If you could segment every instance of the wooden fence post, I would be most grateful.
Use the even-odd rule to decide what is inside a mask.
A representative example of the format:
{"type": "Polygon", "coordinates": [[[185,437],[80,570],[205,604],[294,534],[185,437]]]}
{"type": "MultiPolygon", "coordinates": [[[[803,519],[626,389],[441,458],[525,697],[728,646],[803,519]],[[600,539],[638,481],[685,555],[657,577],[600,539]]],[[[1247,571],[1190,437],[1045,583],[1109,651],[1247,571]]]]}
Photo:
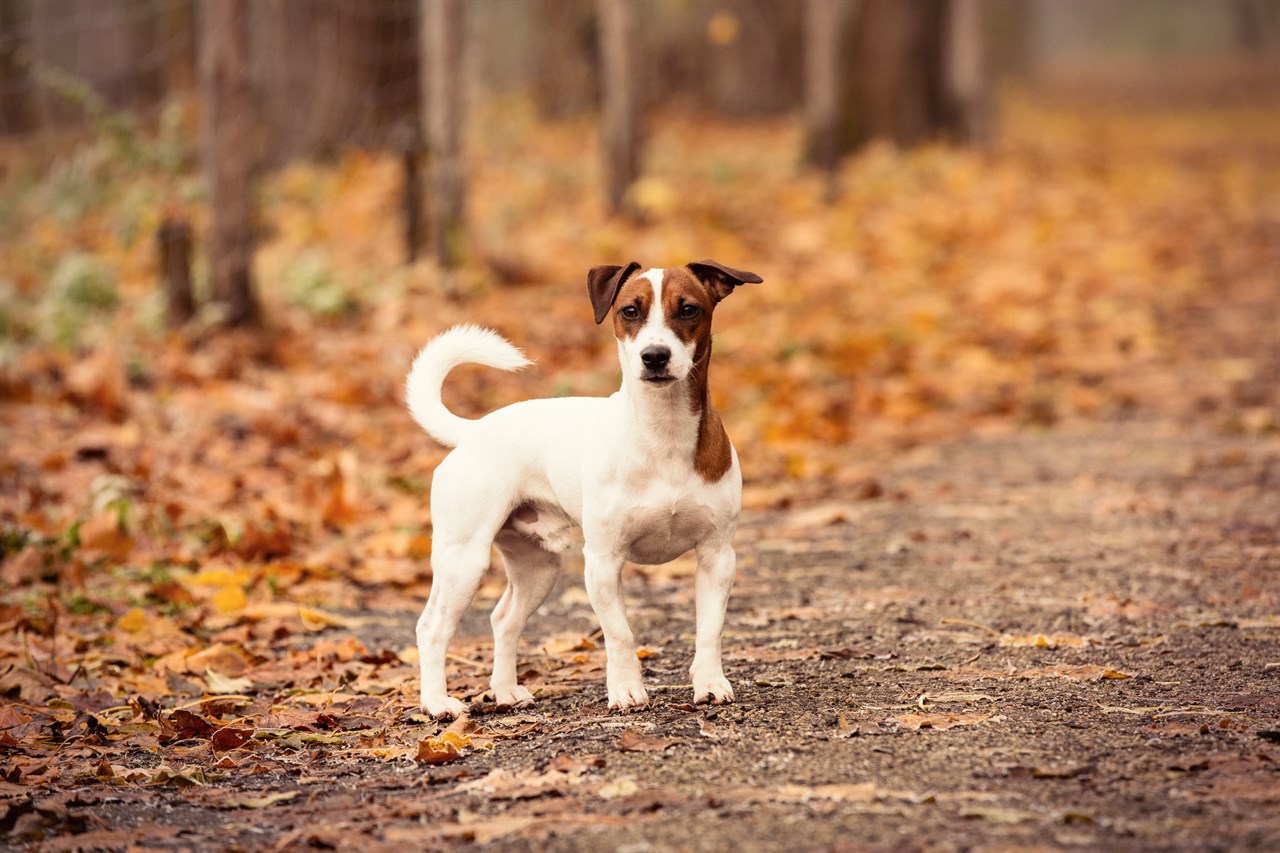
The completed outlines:
{"type": "Polygon", "coordinates": [[[254,296],[251,269],[253,245],[251,176],[254,145],[249,67],[249,0],[215,0],[197,4],[201,16],[200,89],[203,113],[202,142],[203,169],[207,183],[210,218],[207,246],[212,300],[223,305],[228,325],[253,325],[260,317],[254,296]]]}

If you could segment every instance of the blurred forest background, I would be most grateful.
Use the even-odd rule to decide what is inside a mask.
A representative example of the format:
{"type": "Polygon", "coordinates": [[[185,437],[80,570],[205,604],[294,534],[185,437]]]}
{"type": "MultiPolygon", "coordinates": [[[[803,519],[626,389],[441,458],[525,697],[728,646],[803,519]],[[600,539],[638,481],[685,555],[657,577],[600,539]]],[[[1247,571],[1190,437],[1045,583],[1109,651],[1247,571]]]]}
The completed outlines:
{"type": "MultiPolygon", "coordinates": [[[[449,382],[450,405],[470,415],[528,396],[611,393],[618,379],[610,335],[591,324],[583,277],[595,263],[674,265],[708,256],[764,275],[720,310],[714,395],[745,461],[749,508],[835,493],[878,497],[875,454],[970,434],[1138,418],[1267,437],[1278,427],[1277,281],[1280,276],[1280,1],[1261,0],[0,0],[0,504],[7,589],[99,577],[93,566],[223,566],[212,583],[182,594],[230,612],[267,589],[262,570],[394,584],[416,602],[429,575],[426,485],[440,454],[402,412],[402,380],[415,349],[447,325],[468,320],[497,327],[539,361],[521,377],[465,369],[449,382]]],[[[124,607],[101,591],[90,609],[124,607]]]]}
{"type": "MultiPolygon", "coordinates": [[[[1280,0],[0,0],[0,837],[36,849],[110,849],[137,844],[379,850],[596,825],[616,845],[623,813],[677,839],[730,847],[768,816],[783,847],[799,824],[835,834],[841,808],[870,848],[987,846],[994,836],[1079,849],[1275,847],[1275,712],[1275,485],[1280,438],[1280,0]],[[612,394],[619,372],[612,333],[593,324],[584,278],[593,264],[679,265],[705,257],[762,275],[717,308],[712,395],[741,457],[745,481],[738,582],[725,641],[740,701],[730,718],[680,705],[692,630],[693,560],[636,569],[647,666],[671,692],[623,732],[603,717],[603,655],[580,583],[553,595],[520,677],[553,703],[522,716],[480,715],[483,732],[442,731],[419,714],[412,625],[431,584],[430,474],[444,455],[407,416],[402,382],[417,348],[455,322],[494,326],[537,361],[520,375],[464,366],[448,378],[445,402],[466,416],[529,397],[612,394]],[[704,785],[787,786],[782,807],[704,785]]],[[[491,644],[469,626],[450,655],[450,687],[482,703],[491,644]]],[[[476,605],[493,605],[504,585],[495,569],[476,605]]]]}

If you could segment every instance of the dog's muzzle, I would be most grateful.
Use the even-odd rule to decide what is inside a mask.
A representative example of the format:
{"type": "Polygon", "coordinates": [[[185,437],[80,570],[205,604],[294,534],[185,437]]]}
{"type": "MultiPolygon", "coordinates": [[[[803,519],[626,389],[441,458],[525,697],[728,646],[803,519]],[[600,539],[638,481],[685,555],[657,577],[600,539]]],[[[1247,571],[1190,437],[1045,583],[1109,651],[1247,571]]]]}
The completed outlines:
{"type": "Polygon", "coordinates": [[[671,350],[665,346],[652,345],[641,351],[640,356],[644,369],[641,379],[647,382],[658,384],[664,384],[675,381],[675,377],[668,372],[668,368],[671,356],[671,350]]]}

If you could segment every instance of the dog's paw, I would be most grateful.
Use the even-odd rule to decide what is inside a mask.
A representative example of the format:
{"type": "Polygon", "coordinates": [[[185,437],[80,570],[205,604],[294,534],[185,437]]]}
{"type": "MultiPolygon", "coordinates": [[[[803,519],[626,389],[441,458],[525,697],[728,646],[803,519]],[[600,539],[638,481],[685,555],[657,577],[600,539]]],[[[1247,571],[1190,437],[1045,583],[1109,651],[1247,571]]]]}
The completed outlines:
{"type": "Polygon", "coordinates": [[[423,696],[421,703],[421,709],[427,715],[438,720],[454,719],[465,715],[468,706],[459,700],[448,696],[432,697],[423,696]]]}
{"type": "Polygon", "coordinates": [[[608,690],[609,700],[609,707],[610,711],[627,712],[637,710],[647,707],[649,702],[647,692],[639,680],[610,686],[608,690]]]}
{"type": "Polygon", "coordinates": [[[499,707],[523,708],[535,704],[535,699],[533,695],[526,687],[515,685],[510,688],[493,688],[495,697],[495,704],[499,707]]]}
{"type": "Polygon", "coordinates": [[[708,703],[713,704],[728,704],[734,702],[734,693],[731,685],[722,674],[714,677],[704,678],[694,678],[694,704],[708,703]]]}

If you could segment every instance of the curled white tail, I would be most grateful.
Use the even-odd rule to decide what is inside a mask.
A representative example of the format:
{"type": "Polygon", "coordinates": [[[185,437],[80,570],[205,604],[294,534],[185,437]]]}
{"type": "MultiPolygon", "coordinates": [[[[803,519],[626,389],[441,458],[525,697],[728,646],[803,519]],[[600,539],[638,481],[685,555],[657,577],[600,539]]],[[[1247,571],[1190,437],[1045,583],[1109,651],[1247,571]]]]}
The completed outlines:
{"type": "Polygon", "coordinates": [[[451,413],[442,402],[441,391],[444,378],[452,368],[465,363],[474,363],[509,371],[519,370],[531,363],[519,350],[495,332],[468,324],[453,327],[431,340],[417,355],[407,376],[406,399],[410,414],[435,440],[447,446],[456,446],[463,440],[474,422],[451,413]]]}

